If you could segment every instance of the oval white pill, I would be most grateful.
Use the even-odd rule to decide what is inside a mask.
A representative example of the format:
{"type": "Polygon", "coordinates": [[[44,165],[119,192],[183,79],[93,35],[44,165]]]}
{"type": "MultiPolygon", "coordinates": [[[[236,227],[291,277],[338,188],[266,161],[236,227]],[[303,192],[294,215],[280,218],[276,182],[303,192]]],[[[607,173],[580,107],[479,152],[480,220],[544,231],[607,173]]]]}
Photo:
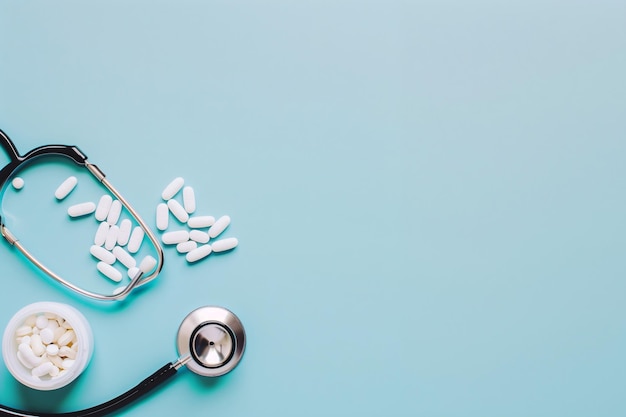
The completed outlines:
{"type": "Polygon", "coordinates": [[[55,344],[48,344],[50,345],[46,346],[46,353],[50,356],[55,356],[57,355],[59,351],[59,347],[55,344]]]}
{"type": "Polygon", "coordinates": [[[233,237],[234,238],[228,238],[222,239],[215,241],[212,242],[212,250],[215,252],[222,252],[233,249],[234,248],[238,245],[238,239],[233,237]]]}
{"type": "Polygon", "coordinates": [[[113,200],[110,195],[104,194],[100,199],[97,206],[95,214],[95,218],[99,221],[104,221],[107,217],[109,213],[113,200]]]}
{"type": "MultiPolygon", "coordinates": [[[[137,274],[140,270],[138,267],[132,267],[128,269],[127,274],[130,279],[133,279],[137,274]]],[[[121,287],[123,291],[123,289],[126,287],[121,287]]]]}
{"type": "Polygon", "coordinates": [[[18,352],[21,353],[22,357],[30,366],[31,369],[41,364],[42,358],[34,354],[30,346],[30,345],[22,343],[18,347],[18,352]]]}
{"type": "Polygon", "coordinates": [[[189,262],[195,262],[207,256],[212,252],[212,248],[211,245],[206,244],[199,247],[198,248],[191,251],[186,255],[186,260],[189,262]]]}
{"type": "Polygon", "coordinates": [[[36,327],[40,329],[42,329],[46,328],[48,324],[48,320],[47,319],[44,315],[41,315],[37,317],[36,322],[36,327]]]}
{"type": "Polygon", "coordinates": [[[32,369],[32,375],[35,377],[41,377],[45,375],[49,374],[54,366],[51,362],[47,361],[45,361],[38,366],[32,369]]]}
{"type": "Polygon", "coordinates": [[[130,220],[128,219],[124,219],[120,224],[119,228],[118,239],[118,245],[123,246],[125,246],[129,241],[130,236],[132,228],[132,224],[130,220]]]}
{"type": "MultiPolygon", "coordinates": [[[[33,352],[36,356],[42,356],[46,349],[46,346],[43,344],[42,339],[40,335],[33,335],[30,340],[29,343],[33,352]]],[[[25,341],[22,342],[25,343],[25,341]]]]}
{"type": "Polygon", "coordinates": [[[121,263],[127,268],[132,268],[136,266],[136,260],[125,250],[121,247],[117,246],[113,248],[113,254],[117,259],[121,263]]]}
{"type": "Polygon", "coordinates": [[[27,325],[22,325],[24,326],[20,326],[16,331],[16,335],[17,337],[21,337],[29,335],[32,333],[32,327],[27,325]]]}
{"type": "Polygon", "coordinates": [[[189,218],[189,215],[178,201],[174,200],[169,200],[167,203],[168,208],[177,219],[179,221],[182,223],[186,223],[189,218]]]}
{"type": "Polygon", "coordinates": [[[200,243],[205,243],[209,242],[210,239],[208,233],[197,230],[193,230],[189,232],[189,238],[194,241],[200,243]]]}
{"type": "Polygon", "coordinates": [[[78,217],[87,215],[92,213],[95,211],[96,207],[95,203],[91,202],[86,202],[78,204],[69,207],[67,212],[70,217],[78,217]]]}
{"type": "Polygon", "coordinates": [[[109,224],[105,222],[101,222],[98,228],[94,237],[94,244],[98,246],[102,246],[105,242],[110,228],[109,224]]]}
{"type": "Polygon", "coordinates": [[[75,187],[77,183],[77,178],[74,176],[70,176],[56,189],[55,193],[55,197],[59,200],[64,199],[75,187]]]}
{"type": "Polygon", "coordinates": [[[98,270],[104,275],[110,279],[115,282],[120,282],[122,278],[122,276],[121,272],[114,268],[113,266],[103,262],[98,262],[97,267],[98,270]]]}
{"type": "Polygon", "coordinates": [[[156,259],[154,257],[147,255],[141,262],[139,266],[139,268],[145,275],[153,270],[157,263],[156,259]]]}
{"type": "Polygon", "coordinates": [[[72,330],[67,330],[63,335],[59,337],[58,342],[57,341],[58,346],[66,346],[70,343],[74,341],[76,336],[74,331],[72,330]]]}
{"type": "Polygon", "coordinates": [[[46,328],[41,330],[40,335],[42,343],[47,345],[48,344],[52,343],[54,336],[54,332],[50,328],[46,328]]]}
{"type": "Polygon", "coordinates": [[[195,193],[193,188],[189,186],[187,186],[183,188],[183,203],[185,211],[190,214],[196,211],[196,206],[195,193]]]}
{"type": "Polygon", "coordinates": [[[113,264],[116,259],[115,255],[104,248],[93,244],[90,248],[90,253],[99,260],[108,264],[113,264]]]}
{"type": "Polygon", "coordinates": [[[212,216],[193,216],[195,217],[190,217],[187,223],[187,225],[191,228],[203,228],[212,226],[215,222],[215,218],[212,216]]]}
{"type": "Polygon", "coordinates": [[[72,349],[67,346],[60,346],[58,356],[65,358],[75,359],[76,355],[76,352],[72,349]]]}
{"type": "Polygon", "coordinates": [[[121,213],[122,207],[122,203],[118,200],[114,200],[111,204],[111,206],[108,214],[106,220],[110,225],[115,225],[118,221],[121,213]]]}
{"type": "Polygon", "coordinates": [[[12,181],[12,187],[13,185],[14,189],[19,190],[23,188],[24,184],[24,180],[20,177],[15,177],[12,181]]]}
{"type": "Polygon", "coordinates": [[[220,217],[211,227],[208,232],[210,238],[214,238],[221,234],[228,226],[229,225],[231,220],[229,216],[227,215],[223,215],[225,216],[220,217]]]}
{"type": "Polygon", "coordinates": [[[183,187],[184,183],[184,179],[181,177],[176,177],[171,183],[167,185],[165,189],[163,190],[162,195],[163,200],[168,200],[170,199],[183,187]]]}
{"type": "Polygon", "coordinates": [[[156,215],[156,221],[157,229],[162,231],[168,229],[169,219],[169,210],[167,204],[163,203],[157,204],[156,215]]]}
{"type": "Polygon", "coordinates": [[[179,243],[176,247],[177,251],[180,253],[186,253],[191,251],[197,248],[197,244],[194,240],[190,240],[185,242],[179,243]]]}
{"type": "Polygon", "coordinates": [[[162,242],[165,244],[176,244],[184,242],[189,240],[189,232],[185,230],[179,230],[177,231],[167,232],[162,235],[162,242]]]}
{"type": "Polygon", "coordinates": [[[119,227],[115,225],[114,225],[110,227],[104,244],[104,248],[108,250],[111,250],[116,246],[119,232],[119,227]]]}
{"type": "Polygon", "coordinates": [[[142,228],[137,226],[133,230],[130,237],[127,248],[130,253],[134,253],[138,252],[142,244],[145,234],[142,228]]]}

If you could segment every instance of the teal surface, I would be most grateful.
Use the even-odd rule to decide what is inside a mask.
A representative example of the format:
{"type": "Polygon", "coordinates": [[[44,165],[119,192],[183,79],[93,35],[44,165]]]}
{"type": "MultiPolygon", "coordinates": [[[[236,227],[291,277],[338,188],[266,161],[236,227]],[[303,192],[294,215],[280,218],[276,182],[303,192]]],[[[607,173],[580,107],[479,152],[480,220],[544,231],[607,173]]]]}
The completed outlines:
{"type": "MultiPolygon", "coordinates": [[[[196,189],[199,211],[233,217],[226,235],[240,238],[238,249],[191,266],[171,248],[165,248],[165,267],[159,279],[126,303],[112,305],[81,300],[49,282],[3,241],[0,250],[4,287],[0,303],[0,322],[5,323],[23,305],[42,300],[65,302],[81,309],[93,326],[97,345],[89,369],[70,387],[46,394],[22,387],[0,366],[1,404],[50,411],[74,410],[107,401],[176,357],[175,336],[179,323],[189,311],[204,305],[225,305],[242,319],[249,339],[244,359],[232,373],[213,381],[182,371],[171,383],[119,414],[126,416],[509,416],[625,416],[626,360],[626,192],[626,3],[622,1],[283,1],[0,1],[0,126],[23,151],[48,143],[78,144],[153,226],[162,188],[178,175],[196,189]]],[[[49,247],[70,263],[85,255],[61,250],[69,237],[61,234],[49,247]]],[[[77,273],[91,273],[92,266],[76,261],[77,273]]]]}

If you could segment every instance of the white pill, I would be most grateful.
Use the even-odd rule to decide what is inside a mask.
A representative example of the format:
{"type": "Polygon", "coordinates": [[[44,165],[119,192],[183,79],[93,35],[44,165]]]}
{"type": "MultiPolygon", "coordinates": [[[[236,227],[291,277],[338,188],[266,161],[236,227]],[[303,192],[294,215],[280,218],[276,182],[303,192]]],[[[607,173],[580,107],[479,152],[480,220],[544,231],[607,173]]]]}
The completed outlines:
{"type": "Polygon", "coordinates": [[[130,236],[132,228],[132,224],[130,220],[128,219],[124,219],[120,224],[119,230],[118,239],[117,241],[119,246],[124,246],[128,243],[130,236]]]}
{"type": "Polygon", "coordinates": [[[98,228],[94,237],[94,244],[98,246],[102,246],[105,242],[110,228],[109,224],[105,222],[101,222],[98,228]]]}
{"type": "Polygon", "coordinates": [[[95,203],[91,202],[86,202],[78,204],[69,207],[67,212],[70,217],[78,217],[87,215],[92,213],[95,211],[96,207],[95,203]]]}
{"type": "Polygon", "coordinates": [[[194,240],[190,240],[185,242],[179,243],[176,247],[177,251],[180,253],[186,253],[191,251],[197,248],[197,244],[194,240]]]}
{"type": "Polygon", "coordinates": [[[24,180],[20,177],[15,177],[12,181],[12,187],[13,185],[14,189],[19,190],[23,188],[24,184],[24,180]]]}
{"type": "Polygon", "coordinates": [[[137,226],[133,230],[130,237],[127,248],[130,253],[134,253],[138,252],[142,244],[144,237],[145,233],[142,228],[137,226]]]}
{"type": "Polygon", "coordinates": [[[193,188],[189,186],[187,186],[183,188],[183,202],[185,211],[190,214],[196,211],[196,204],[195,193],[193,188]]]}
{"type": "Polygon", "coordinates": [[[32,368],[37,366],[41,364],[42,359],[34,354],[30,346],[30,345],[22,343],[18,347],[18,352],[21,353],[23,360],[31,366],[26,367],[32,368]]]}
{"type": "Polygon", "coordinates": [[[207,256],[212,252],[212,248],[211,245],[206,244],[199,247],[198,248],[191,251],[186,255],[186,260],[189,262],[195,262],[207,256]]]}
{"type": "Polygon", "coordinates": [[[118,200],[114,200],[111,204],[111,206],[108,214],[106,220],[110,225],[115,225],[118,221],[121,213],[122,207],[122,203],[118,200]]]}
{"type": "Polygon", "coordinates": [[[48,326],[46,327],[50,329],[53,331],[60,326],[56,320],[57,319],[50,319],[49,317],[48,322],[48,326]]]}
{"type": "Polygon", "coordinates": [[[74,359],[67,359],[63,360],[63,369],[67,369],[71,368],[74,365],[75,361],[74,359]]]}
{"type": "Polygon", "coordinates": [[[66,346],[75,341],[76,337],[75,332],[72,330],[68,330],[60,337],[59,338],[57,344],[59,347],[64,346],[66,346]]]}
{"type": "Polygon", "coordinates": [[[33,367],[33,366],[28,360],[27,361],[22,353],[23,352],[18,351],[17,353],[17,357],[20,362],[24,367],[28,369],[32,369],[33,367]]]}
{"type": "Polygon", "coordinates": [[[119,227],[115,225],[111,226],[107,234],[107,236],[104,244],[104,248],[108,250],[111,250],[116,246],[119,232],[119,227]]]}
{"type": "Polygon", "coordinates": [[[122,278],[122,276],[121,272],[114,268],[113,266],[103,262],[98,262],[97,267],[98,270],[103,274],[110,279],[115,282],[120,282],[122,278]]]}
{"type": "MultiPolygon", "coordinates": [[[[132,279],[135,277],[140,270],[138,267],[132,267],[128,269],[127,273],[129,278],[132,279]]],[[[120,287],[123,289],[126,287],[120,287]]]]}
{"type": "Polygon", "coordinates": [[[238,245],[238,239],[233,237],[234,238],[229,238],[217,240],[212,242],[212,248],[213,252],[221,252],[233,249],[234,248],[238,245]]]}
{"type": "Polygon", "coordinates": [[[212,216],[193,216],[195,217],[190,217],[187,223],[187,225],[191,228],[203,228],[212,226],[215,222],[215,218],[212,216]]]}
{"type": "Polygon", "coordinates": [[[162,231],[168,229],[169,219],[169,210],[167,204],[163,203],[157,204],[156,215],[156,221],[157,229],[162,231]]]}
{"type": "Polygon", "coordinates": [[[49,344],[45,349],[47,354],[50,356],[55,356],[57,355],[59,351],[59,347],[55,344],[49,344]]]}
{"type": "MultiPolygon", "coordinates": [[[[121,287],[117,287],[113,292],[113,295],[118,295],[123,292],[126,288],[128,286],[119,286],[121,287]]],[[[136,268],[137,270],[139,269],[137,268],[136,268]]]]}
{"type": "Polygon", "coordinates": [[[200,243],[205,243],[209,242],[210,239],[208,233],[200,231],[201,230],[191,230],[189,233],[189,238],[194,241],[200,243]]]}
{"type": "Polygon", "coordinates": [[[225,216],[220,217],[211,227],[208,232],[210,238],[214,238],[221,234],[228,226],[229,225],[231,220],[229,216],[225,215],[225,216]]]}
{"type": "Polygon", "coordinates": [[[64,333],[67,329],[64,327],[60,327],[54,330],[54,336],[53,341],[55,344],[58,340],[64,333]]]}
{"type": "Polygon", "coordinates": [[[165,244],[176,244],[184,242],[189,240],[189,232],[185,230],[179,230],[177,231],[167,232],[162,235],[162,242],[165,244]]]}
{"type": "Polygon", "coordinates": [[[113,248],[113,253],[119,262],[123,264],[126,268],[132,268],[136,266],[136,260],[125,250],[121,247],[117,246],[113,248]]]}
{"type": "MultiPolygon", "coordinates": [[[[76,351],[67,346],[60,346],[58,356],[65,358],[75,359],[76,357],[76,351]]],[[[124,288],[126,287],[121,287],[124,288]]]]}
{"type": "Polygon", "coordinates": [[[104,221],[108,216],[113,200],[110,195],[104,194],[100,199],[97,206],[95,213],[95,218],[99,221],[104,221]]]}
{"type": "Polygon", "coordinates": [[[48,319],[43,315],[39,315],[36,320],[36,324],[37,328],[42,329],[46,328],[48,325],[48,319]]]}
{"type": "Polygon", "coordinates": [[[145,275],[153,270],[157,263],[156,259],[154,257],[147,255],[141,262],[139,266],[139,268],[145,275]]]}
{"type": "Polygon", "coordinates": [[[62,368],[62,363],[63,359],[59,356],[58,355],[56,356],[49,356],[47,357],[49,361],[59,368],[62,368]]]}
{"type": "Polygon", "coordinates": [[[41,377],[50,373],[54,367],[54,365],[49,361],[45,361],[36,367],[31,370],[32,376],[37,377],[41,377]]]}
{"type": "Polygon", "coordinates": [[[162,195],[163,200],[168,200],[170,199],[183,187],[184,183],[184,179],[181,177],[176,177],[171,183],[167,185],[165,189],[163,190],[162,195]]]}
{"type": "Polygon", "coordinates": [[[75,187],[77,183],[77,178],[73,176],[69,176],[56,190],[55,193],[55,197],[59,200],[64,199],[75,187]]]}
{"type": "Polygon", "coordinates": [[[113,264],[116,259],[115,255],[104,248],[93,244],[90,248],[90,253],[99,260],[108,264],[113,264]]]}
{"type": "Polygon", "coordinates": [[[29,315],[24,322],[24,324],[32,327],[36,325],[36,320],[37,316],[33,315],[29,315]]]}
{"type": "Polygon", "coordinates": [[[48,374],[52,377],[56,377],[60,374],[60,370],[59,367],[55,366],[54,367],[54,363],[48,374]]]}
{"type": "Polygon", "coordinates": [[[168,208],[177,219],[179,221],[182,223],[186,223],[189,218],[189,215],[178,201],[174,200],[169,200],[167,203],[168,208]]]}
{"type": "Polygon", "coordinates": [[[24,326],[20,326],[16,331],[16,335],[17,337],[21,337],[29,335],[32,333],[32,327],[27,325],[22,325],[24,326]]]}
{"type": "Polygon", "coordinates": [[[41,330],[40,335],[42,343],[47,345],[48,344],[52,343],[54,338],[54,332],[50,328],[46,328],[41,330]]]}
{"type": "MultiPolygon", "coordinates": [[[[28,344],[30,345],[33,352],[36,356],[42,356],[46,349],[46,346],[43,344],[42,339],[40,335],[33,335],[30,339],[30,340],[28,344]]],[[[25,341],[22,342],[25,343],[25,341]]]]}

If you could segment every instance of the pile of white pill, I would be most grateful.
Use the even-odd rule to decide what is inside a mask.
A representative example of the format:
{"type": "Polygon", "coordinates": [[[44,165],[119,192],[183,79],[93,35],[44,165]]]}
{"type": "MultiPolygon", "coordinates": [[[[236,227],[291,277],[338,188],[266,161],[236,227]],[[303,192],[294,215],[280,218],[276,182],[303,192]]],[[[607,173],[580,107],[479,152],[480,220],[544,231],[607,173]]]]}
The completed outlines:
{"type": "Polygon", "coordinates": [[[17,344],[16,354],[19,361],[24,367],[30,370],[33,377],[40,378],[50,377],[55,378],[63,375],[67,370],[73,366],[78,353],[78,341],[75,333],[70,323],[58,315],[51,313],[40,313],[42,314],[29,316],[22,325],[18,327],[15,333],[17,344]]]}
{"type": "MultiPolygon", "coordinates": [[[[123,266],[127,276],[131,279],[135,277],[140,270],[144,273],[150,272],[156,265],[156,259],[148,255],[138,264],[133,255],[139,251],[143,242],[145,234],[140,226],[133,227],[132,222],[128,219],[119,220],[122,212],[122,203],[118,200],[114,200],[110,195],[106,194],[101,196],[97,204],[90,201],[80,203],[70,206],[67,210],[68,215],[73,218],[87,216],[93,213],[99,224],[94,236],[93,243],[89,250],[92,256],[98,260],[96,267],[98,271],[111,280],[117,283],[121,282],[124,275],[122,271],[115,267],[116,261],[123,266]]],[[[66,198],[77,185],[77,178],[71,175],[55,190],[55,198],[60,201],[66,198]]]]}
{"type": "Polygon", "coordinates": [[[158,230],[162,231],[162,242],[166,245],[175,245],[178,252],[185,255],[188,262],[192,263],[204,258],[213,252],[224,252],[235,248],[238,244],[238,239],[233,237],[216,240],[210,240],[219,237],[229,225],[231,221],[230,217],[226,215],[220,217],[216,220],[214,216],[204,215],[193,215],[196,210],[196,201],[194,189],[190,186],[186,186],[183,177],[177,177],[165,187],[161,195],[165,202],[157,204],[156,213],[156,225],[158,230]],[[166,231],[170,225],[170,213],[181,225],[187,225],[186,229],[166,231]],[[182,190],[182,204],[174,198],[182,190]]]}

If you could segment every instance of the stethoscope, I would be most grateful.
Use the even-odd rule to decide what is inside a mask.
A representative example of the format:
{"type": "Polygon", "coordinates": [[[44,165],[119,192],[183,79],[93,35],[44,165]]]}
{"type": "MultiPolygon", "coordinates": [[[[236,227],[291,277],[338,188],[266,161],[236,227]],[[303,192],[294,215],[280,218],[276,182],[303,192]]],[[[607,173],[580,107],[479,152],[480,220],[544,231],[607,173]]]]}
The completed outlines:
{"type": "Polygon", "coordinates": [[[85,410],[63,413],[32,413],[0,405],[0,416],[43,417],[93,417],[104,416],[120,409],[135,401],[172,377],[181,367],[185,366],[197,375],[213,377],[223,375],[234,369],[241,359],[245,349],[246,341],[245,331],[241,322],[235,314],[225,308],[212,306],[205,306],[192,311],[182,322],[179,328],[177,338],[177,349],[179,357],[175,362],[168,363],[128,391],[109,401],[85,410]]]}
{"type": "Polygon", "coordinates": [[[57,145],[47,145],[36,148],[21,156],[11,139],[0,129],[0,146],[6,151],[11,161],[0,170],[0,191],[15,173],[26,165],[42,157],[61,157],[68,158],[78,165],[84,167],[116,197],[140,226],[156,250],[157,264],[153,271],[148,274],[140,270],[123,290],[117,293],[108,295],[93,292],[77,286],[53,271],[34,256],[6,226],[0,214],[0,233],[11,245],[19,250],[25,257],[42,271],[57,282],[77,293],[90,298],[105,301],[122,300],[134,289],[151,281],[159,274],[163,266],[163,251],[157,238],[137,212],[110,182],[106,178],[105,174],[95,165],[89,162],[86,155],[75,146],[57,145]]]}
{"type": "MultiPolygon", "coordinates": [[[[217,377],[231,371],[240,361],[245,350],[246,340],[244,328],[237,316],[227,309],[213,306],[208,306],[194,310],[184,319],[179,328],[177,338],[178,359],[165,365],[133,388],[121,395],[103,404],[84,410],[65,413],[32,413],[0,405],[0,416],[45,417],[64,417],[103,416],[120,409],[139,398],[172,377],[183,366],[201,376],[217,377]]],[[[21,156],[10,138],[0,129],[0,145],[9,154],[10,161],[0,172],[0,190],[21,167],[41,157],[50,156],[59,156],[68,158],[80,166],[84,167],[118,199],[145,232],[155,249],[157,256],[157,264],[151,273],[139,271],[123,291],[110,295],[95,293],[76,286],[47,267],[22,245],[18,238],[8,229],[0,217],[0,232],[7,241],[42,271],[59,283],[77,293],[90,298],[103,301],[124,299],[132,290],[156,278],[163,266],[163,251],[156,237],[144,221],[127,201],[111,184],[99,168],[88,161],[86,155],[75,146],[55,145],[40,146],[21,156]]]]}

